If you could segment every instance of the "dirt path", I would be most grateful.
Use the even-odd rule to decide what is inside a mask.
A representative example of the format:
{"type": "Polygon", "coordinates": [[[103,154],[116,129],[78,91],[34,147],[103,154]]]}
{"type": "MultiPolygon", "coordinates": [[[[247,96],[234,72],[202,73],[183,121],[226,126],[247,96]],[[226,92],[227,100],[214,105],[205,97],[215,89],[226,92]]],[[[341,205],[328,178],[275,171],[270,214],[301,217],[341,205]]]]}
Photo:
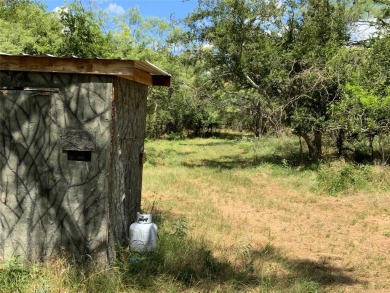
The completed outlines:
{"type": "MultiPolygon", "coordinates": [[[[281,251],[285,262],[290,263],[299,270],[303,270],[322,285],[333,287],[336,292],[390,292],[390,239],[388,233],[390,229],[390,215],[385,212],[390,210],[390,194],[368,197],[364,195],[356,195],[339,198],[335,197],[319,197],[298,194],[292,191],[284,189],[268,177],[267,184],[263,187],[260,183],[257,192],[263,197],[263,201],[271,200],[273,204],[266,208],[260,208],[255,204],[248,204],[248,199],[236,199],[227,201],[214,195],[213,200],[223,218],[237,227],[232,227],[231,231],[241,231],[241,235],[247,235],[251,242],[252,250],[263,248],[265,243],[269,243],[275,248],[281,251]]],[[[226,246],[235,245],[237,240],[235,236],[223,239],[226,246]]]]}
{"type": "Polygon", "coordinates": [[[315,281],[313,293],[319,285],[321,292],[390,292],[390,192],[375,193],[371,192],[332,196],[320,194],[311,190],[317,175],[313,172],[299,172],[295,175],[290,173],[295,169],[289,169],[285,175],[279,166],[270,160],[273,156],[276,142],[270,145],[265,139],[258,145],[227,141],[196,140],[183,143],[167,143],[160,147],[160,154],[170,154],[165,156],[161,155],[161,163],[146,169],[148,177],[145,197],[156,201],[164,211],[178,218],[186,218],[190,226],[189,231],[194,237],[203,238],[209,243],[215,257],[229,258],[233,264],[239,263],[240,254],[259,271],[272,277],[274,284],[268,288],[282,291],[305,292],[305,289],[293,287],[300,282],[315,281]],[[176,155],[171,157],[172,149],[176,155]],[[252,157],[254,148],[256,156],[252,157]]]}

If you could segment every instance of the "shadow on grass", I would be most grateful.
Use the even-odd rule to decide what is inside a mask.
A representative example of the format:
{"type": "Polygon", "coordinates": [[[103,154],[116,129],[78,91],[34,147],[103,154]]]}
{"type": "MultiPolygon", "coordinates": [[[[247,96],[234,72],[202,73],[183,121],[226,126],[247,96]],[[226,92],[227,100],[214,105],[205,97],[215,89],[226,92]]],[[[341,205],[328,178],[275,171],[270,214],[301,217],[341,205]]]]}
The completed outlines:
{"type": "Polygon", "coordinates": [[[180,165],[190,168],[206,167],[218,170],[239,168],[243,169],[248,168],[253,168],[265,164],[269,164],[277,166],[299,168],[299,170],[317,170],[321,163],[310,160],[306,152],[300,152],[299,142],[294,140],[280,143],[270,140],[258,141],[246,140],[245,136],[241,135],[227,133],[222,135],[229,137],[231,139],[225,138],[218,140],[213,138],[196,141],[190,139],[178,141],[178,145],[191,147],[193,151],[189,152],[182,152],[172,149],[161,150],[157,152],[152,147],[149,151],[148,159],[152,163],[163,161],[171,156],[181,156],[192,155],[202,151],[202,148],[216,148],[221,147],[221,154],[218,158],[212,159],[207,159],[203,153],[199,153],[199,159],[192,162],[184,162],[180,165]],[[241,149],[241,154],[233,155],[222,155],[224,153],[228,153],[230,149],[224,149],[225,145],[227,147],[236,146],[237,149],[241,149]],[[273,151],[268,153],[263,153],[262,148],[273,149],[273,151]]]}
{"type": "Polygon", "coordinates": [[[147,162],[153,166],[158,165],[163,165],[165,161],[168,161],[172,159],[172,158],[176,158],[181,157],[195,153],[196,152],[185,151],[181,152],[173,149],[161,150],[157,150],[153,148],[149,148],[147,154],[147,162]]]}
{"type": "Polygon", "coordinates": [[[199,147],[204,147],[223,146],[229,146],[237,144],[237,141],[231,140],[222,140],[218,141],[214,139],[211,139],[207,140],[203,140],[198,143],[190,142],[192,143],[187,143],[183,142],[178,144],[184,146],[199,147]]]}
{"type": "MultiPolygon", "coordinates": [[[[123,281],[126,286],[140,291],[155,292],[180,292],[184,290],[192,289],[196,291],[207,292],[212,291],[225,285],[235,292],[239,291],[245,287],[255,287],[260,285],[258,277],[252,273],[239,269],[226,260],[220,260],[214,257],[205,240],[198,238],[194,238],[187,236],[186,222],[178,222],[173,224],[173,230],[160,229],[157,249],[149,253],[138,253],[120,249],[115,266],[119,268],[123,281]]],[[[164,227],[164,223],[167,219],[167,215],[164,215],[164,220],[158,223],[159,227],[164,227]]]]}
{"type": "Polygon", "coordinates": [[[234,140],[251,139],[256,139],[254,135],[252,134],[247,133],[231,132],[214,132],[210,137],[214,138],[230,140],[234,140]]]}
{"type": "Polygon", "coordinates": [[[289,266],[294,275],[303,277],[311,280],[323,286],[346,285],[360,284],[362,283],[355,278],[351,277],[351,269],[343,268],[336,267],[328,264],[306,259],[300,260],[285,259],[285,263],[289,266]]]}
{"type": "MultiPolygon", "coordinates": [[[[258,250],[250,248],[236,251],[236,261],[222,258],[216,258],[205,239],[187,237],[184,226],[180,225],[174,225],[177,229],[170,232],[160,232],[158,248],[153,253],[143,254],[136,253],[126,250],[120,250],[116,265],[121,273],[123,282],[126,286],[140,291],[145,290],[149,292],[159,292],[163,291],[178,292],[182,290],[193,290],[197,292],[236,292],[249,289],[257,290],[261,287],[262,293],[272,289],[297,292],[318,292],[319,288],[325,288],[341,285],[347,286],[361,283],[351,277],[351,270],[338,268],[326,264],[304,259],[292,259],[284,256],[280,250],[269,244],[258,250]],[[269,264],[277,264],[284,269],[280,272],[268,271],[269,264]],[[296,287],[302,288],[302,291],[296,291],[296,287]]],[[[164,222],[158,224],[164,226],[164,222]]]]}
{"type": "Polygon", "coordinates": [[[291,153],[283,156],[278,154],[262,155],[254,156],[250,158],[245,158],[239,155],[233,156],[222,156],[217,159],[210,160],[208,159],[202,159],[197,162],[189,163],[186,162],[181,165],[190,168],[206,167],[214,169],[225,170],[229,170],[237,168],[242,169],[250,168],[254,168],[265,164],[269,164],[286,168],[291,167],[301,170],[301,171],[310,169],[311,170],[316,170],[319,168],[320,164],[312,161],[305,158],[301,158],[300,154],[291,153]]]}
{"type": "Polygon", "coordinates": [[[35,267],[21,265],[16,259],[11,260],[4,266],[0,268],[0,292],[31,292],[31,287],[25,286],[32,282],[36,283],[34,292],[52,292],[65,290],[71,292],[135,292],[239,292],[243,291],[260,292],[315,292],[331,290],[336,286],[347,287],[364,283],[352,277],[354,271],[338,266],[332,266],[329,262],[290,258],[286,256],[280,249],[270,244],[255,249],[249,245],[235,250],[229,260],[223,257],[216,258],[206,239],[199,237],[194,238],[187,235],[185,223],[179,221],[170,226],[175,228],[167,230],[166,226],[176,220],[169,213],[163,215],[157,211],[156,216],[160,228],[159,246],[154,252],[143,254],[131,252],[126,249],[118,248],[118,254],[114,267],[108,268],[102,268],[90,258],[80,259],[63,257],[53,264],[48,266],[55,275],[47,276],[35,267]],[[58,271],[65,275],[61,276],[58,289],[45,281],[57,276],[58,271]]]}
{"type": "Polygon", "coordinates": [[[263,249],[251,251],[252,261],[260,263],[262,268],[267,267],[263,264],[278,264],[286,270],[258,272],[258,275],[261,275],[260,284],[263,288],[280,290],[290,292],[316,292],[325,290],[340,286],[366,285],[366,282],[359,281],[358,279],[353,277],[353,270],[350,269],[332,265],[328,262],[305,259],[300,259],[290,258],[286,256],[277,248],[268,243],[263,249]]]}
{"type": "MultiPolygon", "coordinates": [[[[220,284],[227,284],[236,290],[249,286],[253,287],[259,285],[259,280],[255,275],[235,269],[231,264],[226,261],[217,260],[209,249],[203,244],[195,240],[181,238],[179,245],[175,240],[170,239],[168,244],[163,236],[160,242],[159,248],[154,252],[149,254],[122,253],[120,262],[116,265],[120,267],[124,283],[140,290],[159,292],[166,291],[166,288],[174,286],[177,290],[181,289],[200,288],[207,291],[218,288],[220,284]]],[[[169,238],[173,238],[171,234],[169,238]]]]}

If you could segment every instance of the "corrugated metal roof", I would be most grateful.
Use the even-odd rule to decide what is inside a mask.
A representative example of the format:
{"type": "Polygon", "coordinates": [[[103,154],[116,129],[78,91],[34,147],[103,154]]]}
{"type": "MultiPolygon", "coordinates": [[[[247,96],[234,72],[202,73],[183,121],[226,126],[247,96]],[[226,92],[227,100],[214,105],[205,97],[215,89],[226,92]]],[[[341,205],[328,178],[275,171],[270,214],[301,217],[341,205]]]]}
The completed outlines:
{"type": "Polygon", "coordinates": [[[140,69],[144,71],[149,72],[160,75],[165,75],[170,76],[168,73],[162,70],[156,66],[151,63],[147,61],[136,61],[136,68],[140,69]]]}
{"type": "Polygon", "coordinates": [[[43,72],[75,73],[88,74],[113,75],[136,81],[147,85],[170,86],[170,80],[171,76],[166,72],[151,63],[147,61],[137,60],[113,59],[101,59],[97,58],[93,59],[79,58],[77,56],[65,57],[57,57],[52,55],[36,56],[24,54],[20,55],[14,55],[0,52],[0,70],[43,72]]]}

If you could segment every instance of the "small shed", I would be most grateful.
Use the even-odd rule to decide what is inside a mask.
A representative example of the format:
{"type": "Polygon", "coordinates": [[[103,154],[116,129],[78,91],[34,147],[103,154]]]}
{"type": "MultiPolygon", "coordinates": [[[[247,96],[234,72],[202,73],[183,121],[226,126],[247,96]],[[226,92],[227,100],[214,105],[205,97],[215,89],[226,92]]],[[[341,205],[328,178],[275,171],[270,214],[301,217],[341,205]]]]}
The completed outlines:
{"type": "Polygon", "coordinates": [[[28,260],[44,260],[57,255],[64,250],[78,257],[87,254],[104,263],[111,263],[115,257],[115,248],[118,243],[126,245],[129,227],[140,208],[146,113],[146,102],[149,86],[170,86],[170,75],[145,61],[93,59],[22,56],[0,54],[0,260],[4,260],[14,254],[28,260]]]}

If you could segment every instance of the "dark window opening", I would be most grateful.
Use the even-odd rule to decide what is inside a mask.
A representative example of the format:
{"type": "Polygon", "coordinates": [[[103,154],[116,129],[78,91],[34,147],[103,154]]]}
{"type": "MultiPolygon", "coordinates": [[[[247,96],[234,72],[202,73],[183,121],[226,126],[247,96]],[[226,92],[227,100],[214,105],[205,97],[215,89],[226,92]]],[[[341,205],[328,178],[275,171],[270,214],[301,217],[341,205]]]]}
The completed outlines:
{"type": "Polygon", "coordinates": [[[67,151],[67,159],[71,161],[91,161],[92,153],[91,151],[69,151],[71,150],[67,151]]]}

